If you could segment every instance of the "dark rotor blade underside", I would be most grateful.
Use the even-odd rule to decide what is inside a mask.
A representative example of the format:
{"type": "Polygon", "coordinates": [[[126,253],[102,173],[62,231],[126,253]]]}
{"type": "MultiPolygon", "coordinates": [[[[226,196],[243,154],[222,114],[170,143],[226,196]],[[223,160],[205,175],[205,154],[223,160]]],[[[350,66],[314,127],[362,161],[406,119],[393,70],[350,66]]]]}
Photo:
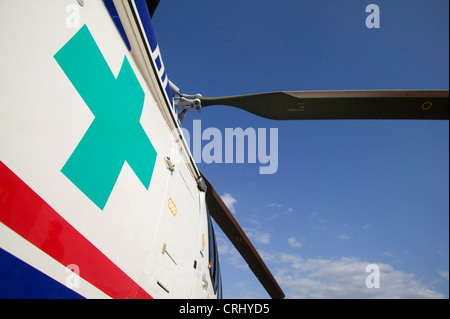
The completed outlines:
{"type": "Polygon", "coordinates": [[[200,97],[202,107],[213,105],[226,105],[239,108],[265,118],[277,120],[348,119],[424,119],[449,120],[449,91],[439,90],[409,90],[403,91],[393,90],[391,91],[312,91],[278,92],[222,97],[200,97]]]}
{"type": "Polygon", "coordinates": [[[208,180],[203,175],[203,178],[207,186],[206,199],[210,214],[248,264],[250,268],[255,275],[272,298],[279,299],[286,297],[271,273],[258,253],[240,226],[227,207],[208,180]]]}

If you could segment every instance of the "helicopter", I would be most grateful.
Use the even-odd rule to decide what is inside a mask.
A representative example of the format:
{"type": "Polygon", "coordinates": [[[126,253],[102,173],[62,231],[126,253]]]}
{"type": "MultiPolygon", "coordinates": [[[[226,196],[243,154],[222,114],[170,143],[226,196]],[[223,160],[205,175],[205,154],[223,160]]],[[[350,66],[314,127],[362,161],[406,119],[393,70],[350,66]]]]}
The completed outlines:
{"type": "Polygon", "coordinates": [[[222,97],[207,97],[182,93],[168,78],[151,20],[160,1],[125,0],[41,2],[30,10],[30,4],[18,1],[3,1],[2,31],[2,46],[15,48],[2,51],[2,81],[1,85],[0,212],[1,296],[9,298],[222,298],[222,281],[213,220],[223,231],[272,298],[285,298],[284,293],[258,252],[210,181],[197,167],[182,131],[182,122],[188,112],[218,105],[228,105],[266,118],[279,120],[342,119],[448,119],[448,91],[425,90],[399,91],[328,91],[278,92],[222,97]]]}

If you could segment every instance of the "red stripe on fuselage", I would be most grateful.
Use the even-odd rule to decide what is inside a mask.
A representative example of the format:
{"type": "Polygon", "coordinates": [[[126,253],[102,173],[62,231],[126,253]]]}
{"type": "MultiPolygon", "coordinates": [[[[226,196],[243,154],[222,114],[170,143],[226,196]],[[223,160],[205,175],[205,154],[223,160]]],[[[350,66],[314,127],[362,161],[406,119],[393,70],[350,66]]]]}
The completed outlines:
{"type": "Polygon", "coordinates": [[[72,264],[78,265],[81,277],[95,286],[106,294],[113,298],[153,298],[72,226],[65,220],[5,165],[0,160],[0,221],[16,233],[65,266],[72,264]]]}

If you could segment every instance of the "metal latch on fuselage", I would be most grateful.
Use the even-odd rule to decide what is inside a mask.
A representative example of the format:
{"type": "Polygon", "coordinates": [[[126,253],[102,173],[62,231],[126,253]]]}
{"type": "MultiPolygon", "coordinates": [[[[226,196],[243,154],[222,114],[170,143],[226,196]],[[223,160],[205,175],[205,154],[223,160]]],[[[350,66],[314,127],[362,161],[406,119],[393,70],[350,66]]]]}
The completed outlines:
{"type": "Polygon", "coordinates": [[[170,88],[174,97],[174,101],[177,111],[181,111],[178,116],[181,124],[185,117],[186,112],[190,110],[196,110],[200,111],[202,107],[201,104],[200,97],[202,96],[201,94],[191,95],[181,94],[179,88],[170,81],[169,82],[170,88]]]}

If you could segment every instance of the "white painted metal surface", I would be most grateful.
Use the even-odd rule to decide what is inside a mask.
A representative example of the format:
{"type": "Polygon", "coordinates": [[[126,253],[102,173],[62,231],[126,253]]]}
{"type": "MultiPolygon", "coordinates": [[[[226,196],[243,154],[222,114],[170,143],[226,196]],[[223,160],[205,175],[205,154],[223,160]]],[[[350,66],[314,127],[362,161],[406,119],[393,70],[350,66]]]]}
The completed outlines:
{"type": "MultiPolygon", "coordinates": [[[[143,48],[146,44],[137,35],[136,27],[132,23],[132,11],[137,12],[133,1],[114,1],[132,48],[128,50],[102,1],[85,1],[81,7],[76,0],[38,1],[0,1],[0,71],[0,161],[77,231],[148,294],[155,298],[215,298],[208,269],[208,225],[204,194],[197,187],[198,172],[184,143],[173,139],[171,132],[178,129],[175,113],[169,104],[168,98],[161,89],[161,75],[152,71],[156,61],[148,57],[143,48]],[[129,163],[125,162],[104,208],[100,208],[68,178],[61,171],[94,120],[95,116],[56,60],[54,56],[83,26],[87,27],[115,77],[119,74],[125,57],[128,61],[145,94],[140,123],[157,154],[151,179],[148,189],[143,185],[129,163]],[[174,172],[167,169],[164,157],[175,155],[185,160],[176,163],[174,172]],[[208,278],[207,290],[202,285],[202,278],[208,278]],[[162,253],[165,244],[166,253],[162,253]]],[[[67,287],[67,267],[0,221],[0,248],[67,287]]],[[[96,298],[110,297],[94,284],[84,279],[84,268],[80,267],[80,285],[71,289],[83,296],[96,298]]],[[[90,57],[80,51],[76,58],[82,61],[90,57]]],[[[104,276],[99,268],[98,276],[104,276]]]]}

